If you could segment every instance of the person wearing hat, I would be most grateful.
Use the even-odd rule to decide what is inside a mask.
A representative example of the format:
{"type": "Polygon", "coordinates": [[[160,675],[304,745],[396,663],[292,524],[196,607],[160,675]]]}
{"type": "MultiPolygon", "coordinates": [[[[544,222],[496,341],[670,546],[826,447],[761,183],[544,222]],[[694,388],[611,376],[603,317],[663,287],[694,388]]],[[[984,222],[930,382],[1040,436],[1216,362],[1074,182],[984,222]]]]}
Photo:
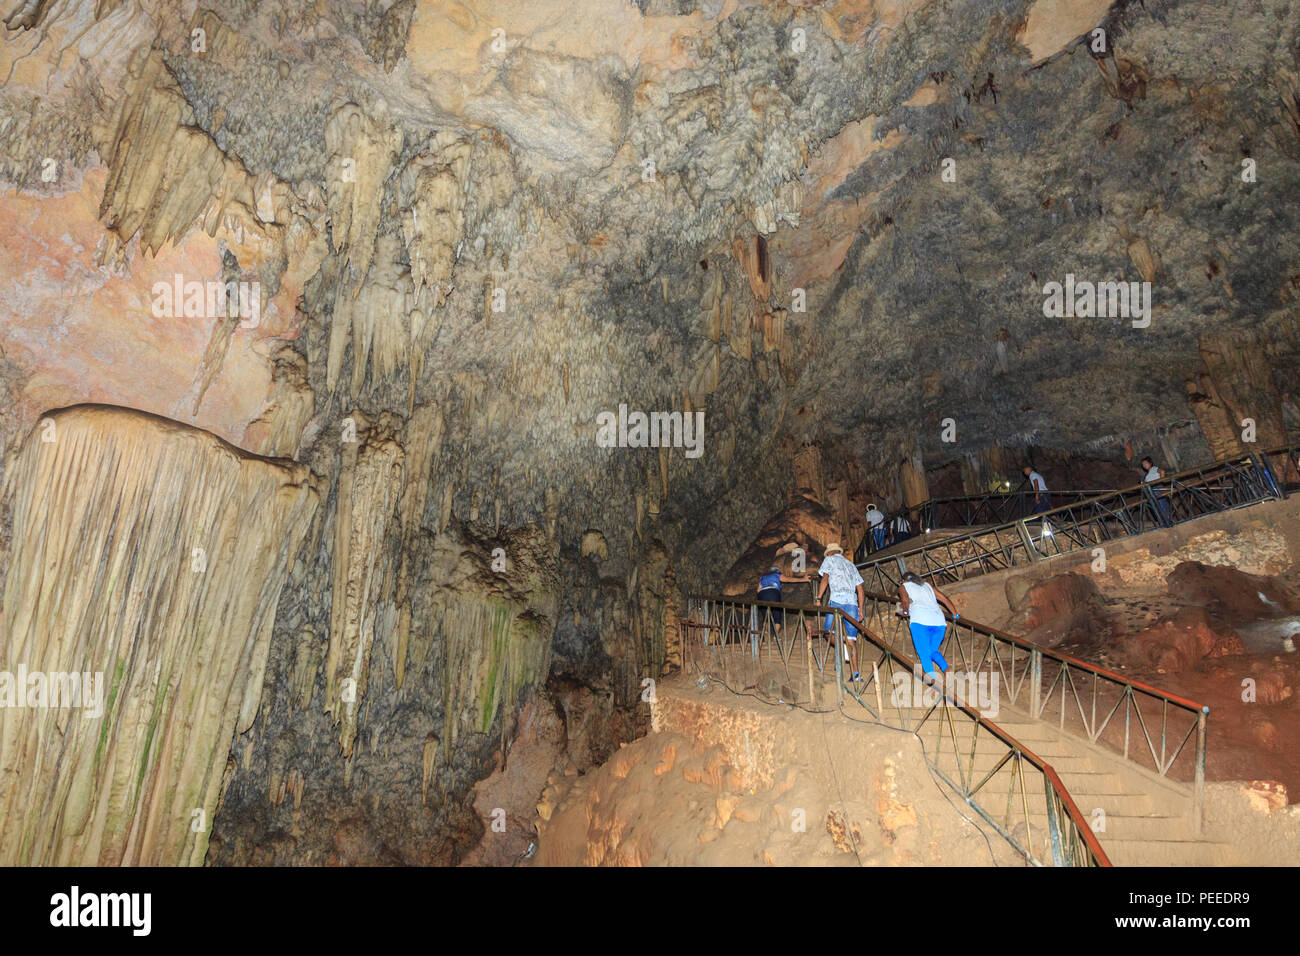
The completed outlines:
{"type": "Polygon", "coordinates": [[[809,581],[808,575],[792,576],[785,575],[779,565],[771,565],[767,572],[760,576],[757,594],[757,601],[779,603],[782,601],[781,583],[798,583],[809,581]]]}
{"type": "MultiPolygon", "coordinates": [[[[825,555],[819,569],[821,581],[818,593],[818,603],[829,590],[830,606],[844,611],[851,619],[861,622],[865,616],[865,600],[862,577],[852,562],[845,558],[838,542],[832,542],[826,546],[825,555]]],[[[858,630],[849,622],[845,622],[845,636],[848,646],[843,650],[847,661],[851,652],[852,680],[859,680],[856,643],[858,630]]],[[[833,631],[834,614],[827,614],[823,625],[826,631],[833,631]]]]}

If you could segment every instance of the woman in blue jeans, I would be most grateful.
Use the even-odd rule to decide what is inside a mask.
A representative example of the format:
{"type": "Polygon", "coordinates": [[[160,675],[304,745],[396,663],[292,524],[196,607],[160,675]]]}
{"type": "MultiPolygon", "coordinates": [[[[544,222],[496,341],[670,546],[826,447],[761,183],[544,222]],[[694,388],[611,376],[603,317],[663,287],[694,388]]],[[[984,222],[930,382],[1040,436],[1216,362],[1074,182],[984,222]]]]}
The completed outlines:
{"type": "Polygon", "coordinates": [[[960,617],[950,599],[914,573],[906,572],[899,587],[901,612],[908,617],[912,641],[918,656],[918,661],[927,677],[936,679],[933,664],[938,664],[940,673],[949,670],[949,665],[939,650],[946,633],[946,621],[943,608],[947,608],[955,621],[960,617]]]}

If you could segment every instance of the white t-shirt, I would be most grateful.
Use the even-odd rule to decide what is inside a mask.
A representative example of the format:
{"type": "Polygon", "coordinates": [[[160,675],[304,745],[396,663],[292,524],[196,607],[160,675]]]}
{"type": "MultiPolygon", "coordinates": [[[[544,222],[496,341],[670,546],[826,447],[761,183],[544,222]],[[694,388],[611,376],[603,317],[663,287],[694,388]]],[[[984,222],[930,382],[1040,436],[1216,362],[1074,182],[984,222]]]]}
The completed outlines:
{"type": "Polygon", "coordinates": [[[831,602],[856,604],[856,587],[864,582],[855,565],[839,552],[823,559],[819,571],[821,577],[829,577],[829,593],[831,602]]]}
{"type": "Polygon", "coordinates": [[[944,625],[946,621],[942,607],[939,605],[932,586],[927,583],[903,582],[902,586],[909,596],[909,617],[912,622],[927,626],[944,625]]]}
{"type": "Polygon", "coordinates": [[[878,510],[873,508],[866,512],[865,517],[869,527],[873,529],[883,523],[885,519],[883,513],[878,510]]]}
{"type": "Polygon", "coordinates": [[[1032,489],[1038,492],[1044,492],[1048,490],[1044,480],[1040,474],[1036,471],[1032,471],[1028,477],[1032,489]]]}
{"type": "Polygon", "coordinates": [[[1163,477],[1159,468],[1153,465],[1148,471],[1143,479],[1144,483],[1148,483],[1155,482],[1163,477]]]}

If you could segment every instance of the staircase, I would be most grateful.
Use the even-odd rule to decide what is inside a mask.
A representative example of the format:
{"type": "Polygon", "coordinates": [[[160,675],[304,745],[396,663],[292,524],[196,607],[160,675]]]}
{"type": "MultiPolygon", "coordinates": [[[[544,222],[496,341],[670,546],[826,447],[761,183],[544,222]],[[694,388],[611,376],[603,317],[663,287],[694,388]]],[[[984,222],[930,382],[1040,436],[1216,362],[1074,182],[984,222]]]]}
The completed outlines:
{"type": "Polygon", "coordinates": [[[1098,809],[1104,813],[1096,815],[1105,830],[1095,832],[1114,864],[1124,866],[1157,865],[1234,865],[1235,847],[1205,839],[1195,821],[1196,813],[1191,795],[1079,738],[1052,727],[1050,723],[1010,711],[1000,716],[999,725],[1030,747],[1057,770],[1083,814],[1091,820],[1098,809]]]}
{"type": "MultiPolygon", "coordinates": [[[[933,769],[1030,862],[1045,865],[1233,865],[1245,862],[1236,847],[1207,839],[1201,831],[1206,707],[967,619],[953,621],[942,650],[956,671],[986,676],[997,691],[996,710],[988,699],[989,717],[952,699],[898,698],[893,692],[900,672],[912,679],[913,665],[905,623],[892,614],[892,599],[871,593],[858,650],[862,679],[852,682],[834,650],[819,651],[808,635],[820,633],[826,608],[694,597],[682,622],[689,668],[712,676],[737,692],[764,694],[817,707],[864,708],[870,718],[915,731],[922,740],[933,769]],[[752,623],[764,613],[775,615],[775,623],[755,628],[752,623]]],[[[837,638],[848,621],[838,609],[832,616],[837,638]]]]}
{"type": "MultiPolygon", "coordinates": [[[[1054,769],[1114,866],[1222,866],[1242,863],[1234,846],[1210,841],[1198,831],[1192,794],[1045,722],[1004,706],[992,722],[1054,769]]],[[[982,739],[975,749],[972,769],[969,752],[959,757],[954,748],[944,746],[939,734],[922,732],[922,738],[936,770],[951,782],[964,778],[974,786],[1005,757],[1006,748],[982,739]]],[[[1049,831],[1045,791],[1031,786],[1021,789],[1013,773],[1000,772],[977,790],[974,800],[984,806],[1002,806],[1010,796],[1028,805],[1028,818],[1034,830],[1029,839],[1035,849],[1044,845],[1049,831]]],[[[1024,843],[1023,824],[1011,834],[1024,843]]]]}

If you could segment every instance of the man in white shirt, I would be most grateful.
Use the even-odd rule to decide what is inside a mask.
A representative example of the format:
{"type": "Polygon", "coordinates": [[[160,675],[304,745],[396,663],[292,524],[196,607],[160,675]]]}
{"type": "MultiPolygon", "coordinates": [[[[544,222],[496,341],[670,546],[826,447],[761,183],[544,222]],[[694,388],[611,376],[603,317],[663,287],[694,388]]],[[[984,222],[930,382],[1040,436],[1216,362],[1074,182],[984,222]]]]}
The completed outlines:
{"type": "MultiPolygon", "coordinates": [[[[865,597],[863,587],[863,579],[855,566],[845,557],[839,544],[834,542],[827,545],[825,556],[819,568],[820,580],[818,595],[819,604],[829,589],[830,606],[844,611],[851,619],[861,622],[865,615],[865,597]]],[[[845,621],[844,629],[848,647],[845,651],[851,650],[852,681],[859,680],[856,649],[857,629],[845,621]]],[[[824,629],[833,632],[834,615],[830,614],[825,616],[824,629]]]]}
{"type": "Polygon", "coordinates": [[[896,544],[908,539],[911,535],[911,524],[907,516],[906,512],[900,511],[895,517],[890,524],[890,529],[891,533],[890,544],[896,544]]]}
{"type": "Polygon", "coordinates": [[[1171,522],[1170,505],[1168,499],[1168,491],[1154,484],[1164,478],[1164,472],[1156,466],[1150,457],[1141,459],[1141,465],[1145,473],[1143,483],[1152,485],[1151,491],[1156,495],[1156,500],[1161,514],[1167,523],[1171,522]]]}
{"type": "Polygon", "coordinates": [[[885,546],[886,534],[885,516],[877,507],[875,503],[870,503],[865,515],[868,531],[872,538],[874,546],[872,550],[880,550],[885,546]]]}
{"type": "Polygon", "coordinates": [[[1035,502],[1034,513],[1040,513],[1051,509],[1050,498],[1045,481],[1041,475],[1030,466],[1025,466],[1022,470],[1032,489],[1035,494],[1035,502]]]}

